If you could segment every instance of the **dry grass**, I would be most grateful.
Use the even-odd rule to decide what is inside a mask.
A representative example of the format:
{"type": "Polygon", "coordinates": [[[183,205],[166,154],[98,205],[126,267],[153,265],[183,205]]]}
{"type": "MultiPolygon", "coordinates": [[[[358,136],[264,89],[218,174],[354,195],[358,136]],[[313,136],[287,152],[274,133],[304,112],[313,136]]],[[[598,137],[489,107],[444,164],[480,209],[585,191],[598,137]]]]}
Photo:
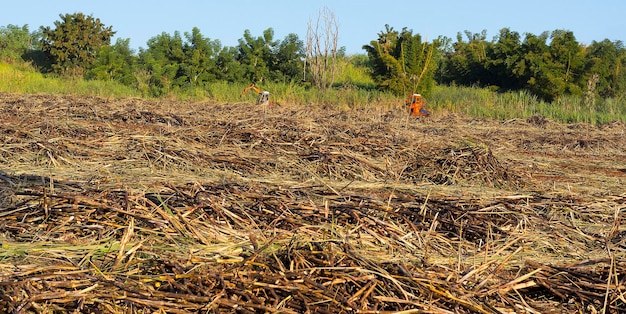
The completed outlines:
{"type": "Polygon", "coordinates": [[[19,313],[87,312],[122,313],[164,312],[169,313],[277,313],[620,313],[626,311],[626,228],[621,222],[625,212],[626,142],[622,123],[600,127],[555,124],[540,117],[502,122],[470,119],[456,116],[435,116],[425,120],[410,120],[401,112],[372,109],[341,111],[331,108],[257,107],[244,103],[230,104],[151,102],[138,99],[105,99],[84,97],[0,94],[0,312],[19,313]]]}

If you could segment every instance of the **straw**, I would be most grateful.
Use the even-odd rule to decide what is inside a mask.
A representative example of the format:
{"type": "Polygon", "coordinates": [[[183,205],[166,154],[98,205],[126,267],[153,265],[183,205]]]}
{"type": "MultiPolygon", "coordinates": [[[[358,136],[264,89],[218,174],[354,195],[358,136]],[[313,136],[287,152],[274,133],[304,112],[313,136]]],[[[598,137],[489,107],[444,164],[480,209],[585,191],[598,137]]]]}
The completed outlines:
{"type": "Polygon", "coordinates": [[[551,122],[478,120],[459,116],[437,116],[436,109],[429,119],[407,120],[403,111],[382,113],[376,107],[342,111],[329,108],[278,106],[268,111],[248,104],[194,103],[68,96],[0,94],[0,305],[0,312],[207,313],[510,313],[515,312],[618,313],[625,312],[626,226],[621,223],[626,208],[623,124],[584,128],[551,122]]]}

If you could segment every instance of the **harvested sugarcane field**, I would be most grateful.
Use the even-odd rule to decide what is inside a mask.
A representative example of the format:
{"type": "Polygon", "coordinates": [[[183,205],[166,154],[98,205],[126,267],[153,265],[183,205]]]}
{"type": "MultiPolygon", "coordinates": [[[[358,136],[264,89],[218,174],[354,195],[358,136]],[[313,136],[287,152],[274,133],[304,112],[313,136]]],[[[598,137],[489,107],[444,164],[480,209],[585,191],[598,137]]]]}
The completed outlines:
{"type": "Polygon", "coordinates": [[[558,123],[540,116],[502,121],[472,118],[433,110],[431,117],[410,118],[400,105],[387,108],[340,109],[329,106],[257,106],[251,103],[224,103],[1,93],[0,102],[0,313],[624,313],[626,309],[626,223],[622,223],[626,210],[626,127],[620,122],[597,125],[558,123]]]}

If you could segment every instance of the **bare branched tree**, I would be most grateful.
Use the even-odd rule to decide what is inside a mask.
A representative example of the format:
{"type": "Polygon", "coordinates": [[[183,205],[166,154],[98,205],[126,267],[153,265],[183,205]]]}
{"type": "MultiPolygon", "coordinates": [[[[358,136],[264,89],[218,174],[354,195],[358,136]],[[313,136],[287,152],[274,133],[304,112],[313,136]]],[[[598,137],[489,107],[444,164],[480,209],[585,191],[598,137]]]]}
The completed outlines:
{"type": "Polygon", "coordinates": [[[306,38],[306,51],[305,70],[308,63],[311,76],[310,81],[317,87],[321,89],[327,89],[333,85],[337,68],[338,36],[338,25],[333,12],[326,7],[320,10],[314,25],[312,20],[309,20],[308,28],[306,38]]]}

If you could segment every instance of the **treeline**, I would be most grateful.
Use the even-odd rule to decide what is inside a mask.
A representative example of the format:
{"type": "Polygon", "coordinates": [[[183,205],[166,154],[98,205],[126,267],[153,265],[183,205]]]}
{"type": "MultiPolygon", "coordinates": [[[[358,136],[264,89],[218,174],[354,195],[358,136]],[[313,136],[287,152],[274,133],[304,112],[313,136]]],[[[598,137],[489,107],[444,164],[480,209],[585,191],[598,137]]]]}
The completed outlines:
{"type": "Polygon", "coordinates": [[[536,35],[528,33],[522,35],[505,27],[490,41],[486,39],[486,32],[478,33],[465,32],[465,38],[459,33],[455,43],[448,42],[444,47],[444,53],[438,69],[437,78],[440,83],[492,87],[503,90],[527,90],[547,101],[552,101],[563,95],[586,96],[596,94],[604,98],[621,97],[626,91],[626,50],[622,41],[593,41],[589,46],[581,45],[571,31],[557,30],[536,35]]]}
{"type": "Polygon", "coordinates": [[[19,60],[30,61],[40,72],[63,77],[81,77],[85,79],[112,80],[137,88],[142,94],[156,97],[180,90],[199,88],[213,82],[221,81],[251,83],[301,81],[305,44],[294,34],[289,34],[282,40],[275,40],[273,29],[269,28],[259,36],[253,36],[247,29],[236,47],[222,46],[219,40],[204,37],[197,27],[188,32],[162,33],[148,40],[145,48],[140,48],[138,52],[130,49],[130,39],[118,39],[111,45],[111,39],[115,33],[110,26],[104,25],[99,19],[79,13],[60,15],[61,20],[54,23],[54,27],[42,27],[37,31],[31,33],[26,25],[21,27],[10,25],[0,29],[0,60],[11,62],[19,60]]]}
{"type": "Polygon", "coordinates": [[[351,84],[361,88],[375,88],[400,95],[415,91],[428,95],[435,85],[477,86],[499,91],[523,90],[528,91],[546,101],[552,101],[562,96],[582,96],[592,100],[596,97],[621,98],[626,91],[626,49],[621,41],[603,40],[586,46],[579,43],[571,31],[557,30],[536,35],[527,33],[523,35],[505,28],[489,41],[485,33],[459,33],[455,42],[444,36],[428,42],[408,28],[398,31],[387,25],[370,43],[363,46],[366,56],[345,56],[345,50],[333,45],[329,54],[311,56],[310,46],[321,45],[326,34],[307,34],[305,43],[293,32],[279,41],[270,27],[257,37],[246,29],[235,47],[222,46],[219,40],[204,37],[197,27],[188,32],[162,33],[148,40],[145,47],[135,51],[129,47],[130,39],[117,39],[115,43],[110,43],[115,32],[96,18],[79,13],[61,15],[52,27],[42,27],[31,33],[27,25],[0,27],[0,61],[11,62],[23,60],[30,62],[40,71],[52,75],[116,81],[137,89],[144,95],[157,97],[179,91],[201,89],[214,82],[255,83],[273,82],[314,86],[334,86],[326,82],[311,84],[310,79],[320,77],[336,82],[339,60],[353,60],[352,69],[357,68],[371,77],[373,85],[351,84]],[[311,75],[311,63],[313,56],[316,60],[315,71],[326,70],[333,75],[311,75]]]}

